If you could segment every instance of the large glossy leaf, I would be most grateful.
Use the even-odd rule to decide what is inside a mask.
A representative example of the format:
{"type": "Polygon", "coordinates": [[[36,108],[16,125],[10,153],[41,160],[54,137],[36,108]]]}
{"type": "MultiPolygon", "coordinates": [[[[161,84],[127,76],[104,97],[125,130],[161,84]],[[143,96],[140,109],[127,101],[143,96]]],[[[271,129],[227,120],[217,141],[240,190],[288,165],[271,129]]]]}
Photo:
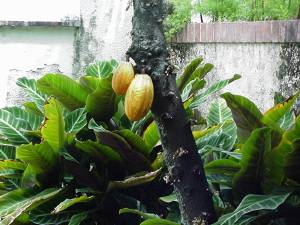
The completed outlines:
{"type": "Polygon", "coordinates": [[[84,203],[88,202],[94,199],[94,196],[89,196],[84,195],[70,199],[66,199],[58,205],[55,208],[52,213],[56,214],[65,210],[77,204],[84,203]]]}
{"type": "Polygon", "coordinates": [[[263,181],[264,158],[264,154],[270,151],[271,147],[271,132],[269,128],[261,128],[253,131],[249,138],[243,146],[241,150],[242,154],[242,158],[240,162],[241,169],[234,177],[233,182],[234,192],[237,198],[241,199],[248,194],[252,193],[253,194],[261,194],[262,190],[261,185],[263,181]]]}
{"type": "Polygon", "coordinates": [[[180,92],[182,92],[187,83],[189,82],[191,77],[193,73],[201,63],[203,60],[202,56],[191,61],[185,68],[182,75],[177,79],[177,85],[180,92]]]}
{"type": "Polygon", "coordinates": [[[111,60],[109,61],[98,61],[88,66],[86,70],[86,75],[89,76],[97,77],[106,78],[111,75],[113,71],[117,66],[118,64],[116,60],[111,60]]]}
{"type": "Polygon", "coordinates": [[[267,111],[264,115],[262,119],[262,122],[267,125],[269,126],[273,126],[277,127],[278,126],[278,122],[289,112],[295,101],[299,95],[300,94],[296,94],[296,95],[291,98],[290,98],[283,102],[276,105],[272,108],[267,111]]]}
{"type": "MultiPolygon", "coordinates": [[[[289,158],[291,155],[295,154],[294,156],[299,154],[299,147],[297,143],[300,138],[300,116],[298,116],[295,123],[294,127],[284,133],[280,142],[278,146],[273,149],[266,154],[264,159],[265,163],[264,178],[265,176],[264,189],[267,191],[271,191],[275,186],[279,186],[283,184],[285,176],[284,169],[285,171],[285,167],[289,165],[289,159],[292,164],[293,159],[289,158]]],[[[293,172],[299,172],[299,168],[293,172]]]]}
{"type": "Polygon", "coordinates": [[[38,193],[32,190],[25,190],[21,189],[10,192],[4,195],[0,196],[0,211],[1,225],[9,225],[13,223],[17,217],[18,217],[30,209],[33,209],[51,199],[61,193],[62,189],[50,188],[38,193]]]}
{"type": "Polygon", "coordinates": [[[16,158],[26,163],[30,164],[30,165],[36,172],[37,173],[41,173],[46,172],[53,169],[57,163],[58,155],[56,154],[55,153],[47,142],[42,142],[44,143],[32,145],[34,144],[32,144],[22,145],[17,148],[16,153],[16,158]]]}
{"type": "Polygon", "coordinates": [[[55,97],[57,99],[67,108],[70,110],[75,110],[75,109],[84,107],[88,95],[88,91],[84,88],[77,82],[67,76],[60,74],[48,74],[38,80],[37,85],[39,90],[42,92],[55,97]]]}
{"type": "Polygon", "coordinates": [[[200,105],[201,104],[206,101],[207,98],[211,95],[219,91],[225,87],[232,82],[238,79],[242,76],[235,74],[232,78],[220,81],[214,84],[203,92],[198,95],[195,97],[193,99],[189,107],[193,109],[199,107],[200,105]]]}
{"type": "Polygon", "coordinates": [[[24,170],[26,169],[26,165],[22,162],[15,160],[0,160],[0,169],[9,169],[20,170],[24,170]]]}
{"type": "Polygon", "coordinates": [[[229,225],[236,224],[237,221],[245,215],[251,212],[262,210],[273,210],[280,206],[281,204],[285,202],[288,197],[289,197],[290,193],[284,193],[286,194],[276,195],[255,195],[251,194],[246,196],[241,202],[234,212],[226,214],[220,217],[219,220],[215,223],[212,225],[229,225]]]}
{"type": "Polygon", "coordinates": [[[289,111],[282,117],[281,118],[278,122],[279,127],[283,129],[283,130],[287,130],[291,128],[293,125],[295,121],[295,115],[291,109],[290,111],[289,111]]]}
{"type": "Polygon", "coordinates": [[[100,80],[97,89],[91,94],[87,97],[86,105],[86,109],[96,121],[105,121],[110,119],[114,114],[117,110],[118,100],[117,96],[114,92],[112,88],[112,84],[111,83],[112,78],[111,76],[100,80]]]}
{"type": "Polygon", "coordinates": [[[96,90],[101,79],[97,77],[91,76],[82,76],[79,81],[81,85],[82,86],[91,93],[96,90]]]}
{"type": "Polygon", "coordinates": [[[28,138],[22,130],[27,130],[31,129],[30,125],[27,121],[20,119],[15,118],[11,112],[1,109],[0,110],[0,134],[7,138],[10,142],[17,144],[28,143],[30,142],[28,138]]]}
{"type": "Polygon", "coordinates": [[[139,136],[135,134],[131,131],[127,129],[122,129],[124,130],[119,130],[114,132],[118,134],[121,136],[131,145],[134,150],[139,152],[147,156],[149,155],[152,149],[149,148],[146,144],[144,140],[139,136]]]}
{"type": "Polygon", "coordinates": [[[245,97],[237,95],[234,95],[230,93],[226,93],[221,95],[221,97],[225,99],[229,108],[231,109],[233,117],[238,129],[238,136],[240,140],[242,142],[246,140],[254,129],[259,128],[263,126],[261,120],[263,116],[262,114],[256,106],[255,104],[245,97]]]}
{"type": "Polygon", "coordinates": [[[107,189],[109,191],[119,189],[125,189],[143,184],[148,183],[152,181],[160,174],[161,170],[159,168],[158,170],[144,174],[132,175],[134,176],[129,177],[124,180],[120,181],[110,181],[108,186],[107,189]]]}
{"type": "Polygon", "coordinates": [[[172,221],[158,218],[156,219],[149,219],[141,223],[140,225],[181,225],[172,221]]]}
{"type": "Polygon", "coordinates": [[[25,77],[21,77],[23,78],[18,78],[16,84],[21,87],[25,90],[27,94],[36,105],[41,110],[46,100],[47,96],[40,92],[37,88],[37,81],[33,79],[29,79],[25,77]]]}
{"type": "Polygon", "coordinates": [[[45,106],[45,117],[46,121],[43,126],[41,130],[42,136],[45,141],[47,141],[54,151],[58,153],[61,149],[64,144],[64,138],[65,126],[61,104],[56,100],[52,97],[45,106]]]}
{"type": "Polygon", "coordinates": [[[87,125],[86,116],[86,112],[84,108],[80,108],[66,114],[68,115],[65,118],[65,131],[68,133],[75,133],[75,134],[85,127],[86,123],[87,125]]]}
{"type": "Polygon", "coordinates": [[[215,160],[209,163],[205,164],[204,168],[207,175],[215,174],[222,174],[232,176],[241,169],[239,163],[233,160],[229,159],[218,159],[220,160],[215,160]]]}
{"type": "Polygon", "coordinates": [[[42,120],[43,122],[43,117],[38,115],[31,112],[28,112],[23,109],[19,107],[7,107],[3,109],[11,113],[14,117],[15,118],[19,119],[24,120],[29,124],[31,129],[29,130],[36,130],[40,127],[42,120]]]}
{"type": "Polygon", "coordinates": [[[211,103],[207,117],[207,124],[209,127],[214,125],[221,124],[227,120],[232,119],[233,119],[232,114],[230,108],[226,105],[226,101],[225,101],[222,99],[217,99],[211,103]]]}
{"type": "Polygon", "coordinates": [[[144,132],[143,137],[145,143],[150,150],[154,148],[159,142],[160,141],[160,137],[158,129],[157,124],[153,121],[146,129],[144,132]]]}
{"type": "Polygon", "coordinates": [[[100,162],[108,164],[109,163],[114,163],[115,167],[118,164],[122,163],[122,159],[117,151],[113,149],[108,146],[103,145],[97,142],[94,142],[90,140],[82,142],[79,141],[76,141],[76,147],[82,151],[83,152],[89,155],[94,159],[100,162]]]}
{"type": "Polygon", "coordinates": [[[101,144],[106,145],[118,152],[122,159],[127,165],[127,169],[132,172],[136,172],[145,170],[146,171],[150,169],[150,163],[148,159],[141,153],[140,152],[135,150],[123,137],[115,133],[108,131],[102,131],[100,132],[96,132],[96,135],[98,139],[101,144]]]}
{"type": "Polygon", "coordinates": [[[33,210],[35,211],[30,212],[29,217],[30,221],[34,223],[34,224],[43,225],[56,225],[63,224],[70,221],[72,214],[68,212],[66,213],[55,214],[49,213],[41,212],[37,210],[33,210]]]}
{"type": "Polygon", "coordinates": [[[159,218],[159,216],[155,214],[147,213],[134,209],[127,208],[123,208],[119,210],[119,214],[123,214],[128,213],[136,214],[140,216],[144,219],[150,219],[159,218]]]}
{"type": "Polygon", "coordinates": [[[0,160],[10,159],[14,159],[15,157],[15,148],[14,146],[10,146],[0,145],[0,160]]]}
{"type": "Polygon", "coordinates": [[[87,217],[87,213],[83,212],[82,213],[76,214],[72,216],[68,225],[80,225],[82,221],[84,221],[87,217]]]}
{"type": "Polygon", "coordinates": [[[216,147],[222,149],[226,151],[231,151],[233,146],[235,143],[237,136],[237,129],[235,124],[233,120],[226,120],[226,121],[207,130],[207,132],[202,135],[201,136],[201,137],[196,139],[196,141],[197,147],[200,152],[206,151],[205,147],[216,147]]]}

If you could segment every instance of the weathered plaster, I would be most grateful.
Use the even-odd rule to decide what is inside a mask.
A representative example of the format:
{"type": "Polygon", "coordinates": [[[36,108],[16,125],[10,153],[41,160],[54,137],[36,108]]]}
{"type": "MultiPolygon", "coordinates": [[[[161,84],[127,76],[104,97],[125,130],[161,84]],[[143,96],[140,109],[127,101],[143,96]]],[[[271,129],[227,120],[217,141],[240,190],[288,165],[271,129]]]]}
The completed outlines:
{"type": "Polygon", "coordinates": [[[1,78],[0,87],[0,107],[3,107],[7,105],[13,105],[16,103],[20,103],[23,96],[20,91],[21,89],[16,86],[15,82],[19,77],[26,76],[33,78],[40,78],[44,72],[61,72],[68,75],[72,75],[73,45],[75,28],[71,27],[0,27],[0,60],[1,64],[0,69],[1,78]]]}
{"type": "Polygon", "coordinates": [[[89,64],[96,60],[104,60],[113,58],[119,60],[124,60],[126,52],[131,43],[130,35],[132,24],[131,25],[132,11],[132,7],[126,10],[129,0],[112,0],[108,1],[98,0],[81,0],[81,14],[82,26],[77,35],[74,48],[76,49],[77,53],[75,56],[73,73],[79,76],[89,64]]]}

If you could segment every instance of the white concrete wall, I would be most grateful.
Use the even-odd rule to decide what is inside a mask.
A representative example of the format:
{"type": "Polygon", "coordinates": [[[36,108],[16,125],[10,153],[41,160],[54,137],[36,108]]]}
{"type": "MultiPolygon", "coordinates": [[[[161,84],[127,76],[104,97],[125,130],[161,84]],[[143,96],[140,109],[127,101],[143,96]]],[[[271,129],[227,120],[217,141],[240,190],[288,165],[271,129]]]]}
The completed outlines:
{"type": "Polygon", "coordinates": [[[0,27],[0,72],[1,76],[0,89],[0,107],[3,107],[7,105],[21,104],[23,96],[19,89],[15,84],[18,77],[26,76],[30,78],[38,78],[43,74],[49,72],[60,72],[65,74],[72,75],[72,67],[74,51],[73,45],[75,28],[69,27],[18,27],[14,28],[4,27],[0,27]]]}
{"type": "Polygon", "coordinates": [[[125,59],[126,52],[131,43],[131,39],[130,34],[132,26],[131,20],[133,12],[132,7],[128,7],[129,0],[81,0],[81,17],[83,24],[77,39],[77,47],[79,54],[75,59],[74,72],[76,74],[82,74],[87,65],[97,60],[115,59],[119,61],[125,59]]]}

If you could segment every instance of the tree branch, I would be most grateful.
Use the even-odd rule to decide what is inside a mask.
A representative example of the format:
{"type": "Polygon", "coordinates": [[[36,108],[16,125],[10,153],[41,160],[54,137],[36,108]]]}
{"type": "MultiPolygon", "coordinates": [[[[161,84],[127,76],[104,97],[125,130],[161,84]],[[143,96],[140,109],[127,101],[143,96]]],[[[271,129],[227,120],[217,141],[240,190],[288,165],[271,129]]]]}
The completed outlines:
{"type": "Polygon", "coordinates": [[[163,32],[163,28],[162,23],[167,11],[167,7],[163,0],[134,0],[134,9],[132,37],[132,44],[128,51],[128,55],[135,60],[137,72],[141,73],[143,71],[150,75],[154,83],[155,95],[152,107],[152,112],[159,128],[162,143],[169,174],[167,180],[173,184],[179,203],[184,225],[211,224],[216,218],[213,206],[211,193],[209,190],[201,159],[198,153],[189,122],[184,109],[181,98],[176,85],[176,74],[173,73],[172,67],[167,58],[168,56],[167,46],[163,32]]]}

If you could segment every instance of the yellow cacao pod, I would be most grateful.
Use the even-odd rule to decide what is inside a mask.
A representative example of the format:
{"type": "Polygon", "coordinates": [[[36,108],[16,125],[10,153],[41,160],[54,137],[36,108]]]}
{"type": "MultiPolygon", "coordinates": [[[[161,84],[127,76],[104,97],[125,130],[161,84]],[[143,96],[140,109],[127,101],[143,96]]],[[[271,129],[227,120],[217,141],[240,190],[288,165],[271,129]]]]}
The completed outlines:
{"type": "Polygon", "coordinates": [[[149,75],[145,74],[137,74],[131,83],[126,93],[125,98],[125,112],[127,116],[131,121],[135,121],[140,119],[144,117],[150,109],[153,101],[154,93],[154,89],[152,81],[149,75]]]}
{"type": "Polygon", "coordinates": [[[112,78],[112,87],[115,93],[119,95],[124,95],[126,92],[131,82],[134,78],[134,70],[132,64],[128,62],[126,62],[121,64],[120,64],[116,70],[115,71],[112,78]]]}

